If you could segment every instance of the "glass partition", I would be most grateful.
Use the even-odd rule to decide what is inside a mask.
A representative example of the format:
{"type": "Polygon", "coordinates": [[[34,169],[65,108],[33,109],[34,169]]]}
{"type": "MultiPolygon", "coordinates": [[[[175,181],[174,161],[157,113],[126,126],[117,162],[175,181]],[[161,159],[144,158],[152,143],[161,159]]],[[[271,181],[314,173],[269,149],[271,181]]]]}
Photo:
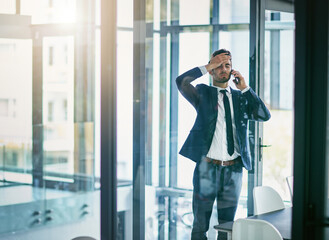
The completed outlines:
{"type": "Polygon", "coordinates": [[[2,87],[0,91],[0,110],[1,132],[0,136],[1,150],[1,186],[14,185],[17,183],[28,184],[32,184],[32,41],[29,39],[3,39],[0,39],[0,58],[1,63],[0,78],[2,83],[2,87]]]}
{"type": "MultiPolygon", "coordinates": [[[[79,236],[88,236],[100,239],[100,167],[99,140],[100,136],[99,119],[95,114],[100,114],[99,88],[100,76],[100,67],[99,58],[100,54],[99,31],[99,25],[95,24],[96,15],[99,16],[99,1],[68,1],[64,0],[40,1],[14,1],[15,15],[1,14],[0,62],[2,87],[0,91],[0,120],[1,124],[0,145],[0,238],[9,240],[18,239],[34,240],[45,239],[72,239],[79,236]]],[[[0,13],[6,12],[11,5],[0,2],[0,13]]]]}
{"type": "MultiPolygon", "coordinates": [[[[100,0],[84,1],[70,0],[22,1],[0,1],[0,11],[4,20],[0,24],[6,27],[9,23],[24,31],[11,31],[9,27],[1,29],[0,48],[0,80],[3,86],[0,91],[0,226],[0,237],[8,240],[71,239],[83,235],[100,239],[100,168],[100,137],[103,132],[100,128],[100,94],[101,60],[100,0]],[[30,22],[26,22],[22,15],[27,15],[30,22]]],[[[177,90],[175,78],[189,69],[207,64],[212,52],[221,48],[229,49],[233,56],[233,69],[240,70],[249,85],[250,58],[249,43],[250,2],[242,0],[211,0],[207,1],[169,0],[146,1],[145,5],[138,6],[142,1],[117,1],[116,56],[116,105],[113,113],[116,117],[116,127],[116,159],[103,159],[102,161],[116,161],[117,188],[104,191],[117,191],[117,239],[133,239],[135,231],[140,231],[143,239],[189,239],[193,220],[192,207],[192,180],[195,163],[178,153],[195,120],[196,112],[177,90]],[[142,7],[146,18],[133,23],[137,7],[142,7]],[[140,70],[141,76],[133,76],[136,68],[140,70]],[[135,34],[140,34],[137,42],[135,34]]],[[[274,147],[264,150],[264,184],[276,184],[284,189],[282,182],[276,180],[290,174],[291,137],[288,132],[292,124],[292,73],[290,64],[292,52],[293,22],[289,14],[281,13],[280,21],[273,19],[266,22],[265,61],[265,101],[271,108],[273,120],[264,130],[264,142],[274,147]],[[285,134],[284,149],[276,149],[275,143],[281,142],[273,132],[275,120],[283,116],[287,119],[280,127],[280,133],[285,134]],[[273,78],[275,72],[272,64],[275,59],[281,61],[279,78],[273,78]],[[275,36],[279,38],[279,46],[270,43],[275,36]],[[274,59],[274,52],[280,52],[279,58],[274,59]],[[275,89],[279,92],[280,100],[274,94],[275,89]],[[273,162],[272,158],[288,160],[273,162]]],[[[253,181],[244,170],[242,191],[236,217],[247,217],[248,182],[253,181]]],[[[208,235],[209,239],[217,237],[213,225],[217,224],[215,203],[208,235]]],[[[209,75],[204,75],[197,83],[212,84],[209,75]]]]}
{"type": "Polygon", "coordinates": [[[293,83],[294,79],[294,30],[295,26],[293,13],[266,11],[265,14],[266,18],[265,27],[265,44],[264,97],[270,108],[272,117],[264,127],[264,131],[263,144],[269,146],[263,148],[263,185],[267,185],[273,187],[285,201],[292,201],[287,182],[287,177],[292,176],[293,156],[293,140],[294,118],[293,97],[294,87],[293,83]]]}
{"type": "MultiPolygon", "coordinates": [[[[137,214],[132,216],[132,232],[145,232],[145,239],[187,239],[191,237],[191,229],[193,220],[192,207],[192,180],[195,163],[178,153],[194,122],[196,113],[192,106],[186,101],[178,91],[175,80],[178,75],[190,69],[207,64],[212,52],[220,48],[226,48],[232,51],[234,67],[243,73],[249,84],[249,2],[233,1],[182,1],[180,0],[147,2],[145,6],[135,6],[145,8],[145,22],[138,20],[135,25],[128,22],[129,18],[124,19],[123,15],[132,10],[132,2],[118,3],[118,28],[117,87],[118,151],[118,183],[123,178],[129,179],[133,171],[137,173],[131,183],[145,181],[145,185],[141,186],[137,185],[132,191],[133,198],[118,198],[118,203],[127,200],[127,207],[139,213],[144,211],[145,217],[137,214]],[[133,42],[134,34],[143,36],[145,27],[145,40],[133,42]],[[137,68],[142,76],[134,76],[131,70],[137,68]],[[137,223],[141,218],[145,220],[145,225],[137,223]],[[136,54],[140,60],[131,63],[136,54]],[[134,93],[141,98],[133,100],[134,93]],[[141,105],[135,104],[131,101],[136,101],[141,105]],[[132,81],[136,78],[141,82],[132,81]],[[130,129],[133,125],[137,129],[130,129]],[[238,13],[235,8],[241,9],[238,13]]],[[[244,186],[239,204],[237,217],[247,217],[248,174],[244,172],[244,186]]],[[[216,238],[216,233],[212,226],[217,224],[215,204],[208,235],[209,239],[216,238]]],[[[195,83],[211,84],[209,75],[205,75],[195,83]]]]}

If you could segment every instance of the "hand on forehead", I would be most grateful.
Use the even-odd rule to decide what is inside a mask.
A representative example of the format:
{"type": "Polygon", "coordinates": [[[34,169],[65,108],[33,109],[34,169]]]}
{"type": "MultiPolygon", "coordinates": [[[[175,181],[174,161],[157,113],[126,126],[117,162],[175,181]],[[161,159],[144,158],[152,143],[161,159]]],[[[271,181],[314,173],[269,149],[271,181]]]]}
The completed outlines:
{"type": "Polygon", "coordinates": [[[212,58],[227,59],[231,59],[231,58],[230,54],[226,53],[220,53],[222,54],[218,54],[214,56],[212,56],[212,58]]]}
{"type": "Polygon", "coordinates": [[[221,64],[219,65],[224,64],[228,63],[231,64],[231,56],[228,54],[226,53],[222,53],[215,56],[211,56],[213,57],[210,59],[210,63],[211,62],[215,63],[216,62],[221,64]]]}

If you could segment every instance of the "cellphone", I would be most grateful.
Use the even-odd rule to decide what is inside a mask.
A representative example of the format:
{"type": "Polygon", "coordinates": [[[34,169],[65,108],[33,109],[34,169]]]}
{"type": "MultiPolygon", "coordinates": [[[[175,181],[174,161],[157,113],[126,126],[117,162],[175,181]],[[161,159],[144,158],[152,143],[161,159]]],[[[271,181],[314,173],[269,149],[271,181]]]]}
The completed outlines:
{"type": "MultiPolygon", "coordinates": [[[[233,81],[235,84],[239,84],[239,78],[237,77],[233,79],[233,81]]],[[[232,71],[231,69],[231,75],[232,73],[233,69],[232,71]]]]}

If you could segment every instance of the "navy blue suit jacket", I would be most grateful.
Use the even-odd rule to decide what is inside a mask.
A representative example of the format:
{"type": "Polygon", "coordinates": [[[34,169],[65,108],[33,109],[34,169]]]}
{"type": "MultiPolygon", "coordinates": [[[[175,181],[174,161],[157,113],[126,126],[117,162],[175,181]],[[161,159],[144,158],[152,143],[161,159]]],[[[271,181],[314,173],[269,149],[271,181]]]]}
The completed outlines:
{"type": "MultiPolygon", "coordinates": [[[[196,162],[200,161],[202,157],[206,156],[210,148],[216,127],[218,112],[218,92],[216,88],[204,84],[200,84],[195,87],[191,84],[192,81],[202,76],[200,69],[196,67],[177,77],[176,82],[179,90],[182,94],[194,107],[196,109],[197,115],[195,122],[188,136],[179,153],[184,156],[196,162]]],[[[242,94],[240,90],[231,89],[234,112],[234,117],[238,142],[241,158],[244,166],[247,170],[251,170],[251,160],[248,137],[248,120],[267,121],[270,117],[270,113],[260,98],[259,98],[251,88],[248,91],[242,94]]]]}

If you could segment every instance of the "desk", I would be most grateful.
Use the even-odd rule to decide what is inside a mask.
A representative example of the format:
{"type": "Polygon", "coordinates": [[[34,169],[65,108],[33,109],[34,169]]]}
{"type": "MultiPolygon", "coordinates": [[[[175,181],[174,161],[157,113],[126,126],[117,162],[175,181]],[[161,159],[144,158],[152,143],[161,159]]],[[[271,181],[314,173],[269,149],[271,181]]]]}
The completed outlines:
{"type": "MultiPolygon", "coordinates": [[[[281,234],[283,238],[283,239],[290,240],[291,238],[291,232],[292,212],[292,208],[290,207],[284,209],[268,213],[258,215],[249,217],[247,218],[254,219],[259,219],[264,220],[269,222],[276,227],[281,234]]],[[[233,225],[233,222],[228,222],[221,224],[214,226],[214,228],[218,231],[228,232],[228,240],[232,239],[231,238],[232,229],[233,225]]]]}

